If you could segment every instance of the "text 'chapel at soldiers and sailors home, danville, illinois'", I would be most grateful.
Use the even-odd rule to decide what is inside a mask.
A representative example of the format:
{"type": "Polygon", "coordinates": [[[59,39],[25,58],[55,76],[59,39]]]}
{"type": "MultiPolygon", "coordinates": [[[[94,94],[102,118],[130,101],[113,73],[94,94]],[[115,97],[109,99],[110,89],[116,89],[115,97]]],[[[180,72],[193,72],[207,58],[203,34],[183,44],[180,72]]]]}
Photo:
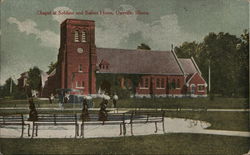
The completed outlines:
{"type": "Polygon", "coordinates": [[[99,93],[105,91],[109,93],[113,85],[110,81],[102,77],[116,77],[117,82],[121,89],[126,89],[134,86],[133,94],[137,97],[148,97],[153,96],[160,97],[166,97],[201,96],[207,96],[207,82],[203,79],[202,74],[193,58],[186,59],[178,58],[173,50],[167,51],[158,51],[137,49],[133,50],[108,48],[98,48],[95,44],[95,22],[90,20],[67,19],[61,24],[60,45],[56,69],[49,74],[42,90],[42,96],[48,96],[53,92],[55,95],[57,89],[78,89],[81,95],[90,95],[95,96],[99,93]]]}

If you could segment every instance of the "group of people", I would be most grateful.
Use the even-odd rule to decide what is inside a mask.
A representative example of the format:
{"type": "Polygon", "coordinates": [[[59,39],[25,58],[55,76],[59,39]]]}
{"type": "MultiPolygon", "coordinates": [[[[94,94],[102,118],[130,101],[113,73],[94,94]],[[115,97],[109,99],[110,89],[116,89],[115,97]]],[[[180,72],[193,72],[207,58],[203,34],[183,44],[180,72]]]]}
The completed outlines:
{"type": "MultiPolygon", "coordinates": [[[[104,95],[103,98],[102,102],[100,104],[100,108],[98,116],[98,120],[101,121],[107,121],[108,115],[107,107],[108,105],[108,100],[110,100],[110,97],[106,95],[104,95]]],[[[88,101],[89,99],[86,97],[84,97],[82,107],[82,112],[81,116],[82,120],[87,121],[89,120],[88,101]]],[[[118,99],[118,97],[115,93],[112,99],[113,101],[114,108],[116,108],[118,99]]]]}

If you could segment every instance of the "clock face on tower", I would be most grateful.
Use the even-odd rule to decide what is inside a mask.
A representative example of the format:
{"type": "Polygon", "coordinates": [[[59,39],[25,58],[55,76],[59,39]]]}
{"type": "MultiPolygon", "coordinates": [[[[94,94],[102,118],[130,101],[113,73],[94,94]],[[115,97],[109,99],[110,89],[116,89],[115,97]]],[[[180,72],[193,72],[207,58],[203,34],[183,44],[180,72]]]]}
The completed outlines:
{"type": "Polygon", "coordinates": [[[83,53],[83,49],[81,48],[77,48],[77,52],[79,53],[83,53]]]}

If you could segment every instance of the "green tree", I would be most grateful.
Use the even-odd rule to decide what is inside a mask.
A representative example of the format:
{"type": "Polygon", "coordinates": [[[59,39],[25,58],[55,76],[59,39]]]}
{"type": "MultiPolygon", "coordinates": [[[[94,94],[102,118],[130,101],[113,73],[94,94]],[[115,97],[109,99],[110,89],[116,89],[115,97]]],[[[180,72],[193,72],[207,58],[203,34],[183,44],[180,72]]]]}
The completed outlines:
{"type": "Polygon", "coordinates": [[[237,44],[237,48],[238,52],[239,60],[240,74],[238,74],[239,84],[239,93],[246,97],[250,96],[249,95],[249,32],[248,30],[244,30],[243,34],[241,34],[241,43],[237,44]]]}
{"type": "Polygon", "coordinates": [[[202,42],[201,52],[199,58],[201,63],[200,64],[200,68],[202,72],[204,77],[207,79],[208,75],[208,67],[210,64],[211,70],[211,91],[212,93],[221,94],[225,96],[233,96],[239,93],[237,92],[238,84],[238,77],[240,66],[238,65],[239,61],[238,58],[239,58],[236,46],[242,41],[234,35],[227,33],[225,33],[221,32],[217,34],[213,33],[209,33],[209,35],[205,37],[203,43],[202,42]]]}
{"type": "Polygon", "coordinates": [[[41,70],[37,67],[36,66],[32,68],[31,67],[28,73],[28,80],[27,80],[29,87],[33,90],[40,90],[41,86],[41,70]]]}
{"type": "Polygon", "coordinates": [[[50,74],[55,68],[56,70],[57,62],[53,63],[52,61],[48,67],[49,69],[47,73],[48,74],[50,74]]]}
{"type": "Polygon", "coordinates": [[[185,42],[179,47],[175,47],[174,52],[175,50],[175,52],[179,58],[189,58],[194,57],[195,60],[198,60],[201,50],[201,44],[197,43],[194,41],[192,42],[185,42]]]}
{"type": "Polygon", "coordinates": [[[3,97],[7,97],[7,96],[11,97],[13,95],[13,91],[17,88],[17,86],[12,78],[8,78],[5,82],[5,83],[0,90],[0,95],[1,99],[3,97]]]}

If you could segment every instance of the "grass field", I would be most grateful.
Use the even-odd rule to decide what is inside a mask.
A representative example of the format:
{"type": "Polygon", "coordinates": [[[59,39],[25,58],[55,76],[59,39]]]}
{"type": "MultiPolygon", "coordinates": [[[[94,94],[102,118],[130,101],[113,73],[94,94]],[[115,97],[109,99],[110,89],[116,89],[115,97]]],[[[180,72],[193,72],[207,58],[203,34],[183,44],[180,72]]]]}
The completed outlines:
{"type": "Polygon", "coordinates": [[[248,152],[249,148],[250,139],[248,138],[237,137],[219,136],[212,135],[190,134],[167,134],[163,135],[135,136],[130,137],[110,138],[88,139],[0,139],[1,148],[1,152],[5,155],[12,154],[110,154],[108,155],[115,154],[117,155],[122,154],[128,154],[132,155],[141,154],[149,154],[180,155],[180,154],[187,155],[213,155],[241,155],[248,152]]]}
{"type": "MultiPolygon", "coordinates": [[[[150,99],[146,98],[140,99],[136,98],[124,99],[119,100],[117,104],[118,108],[174,108],[178,107],[183,108],[220,108],[218,109],[225,108],[229,109],[232,108],[249,108],[248,100],[245,98],[227,98],[217,97],[212,100],[208,98],[156,98],[150,99]]],[[[0,107],[28,107],[28,103],[27,100],[17,100],[1,99],[0,102],[0,107]]],[[[54,103],[55,104],[50,104],[49,101],[43,101],[36,99],[33,101],[36,103],[37,107],[58,107],[58,104],[54,103]]],[[[94,107],[99,107],[100,102],[101,104],[101,99],[94,99],[94,107]]],[[[112,106],[112,102],[110,99],[108,106],[110,107],[112,106]]],[[[68,107],[73,107],[72,103],[64,106],[68,107]]],[[[75,105],[76,107],[81,105],[75,105]]]]}

